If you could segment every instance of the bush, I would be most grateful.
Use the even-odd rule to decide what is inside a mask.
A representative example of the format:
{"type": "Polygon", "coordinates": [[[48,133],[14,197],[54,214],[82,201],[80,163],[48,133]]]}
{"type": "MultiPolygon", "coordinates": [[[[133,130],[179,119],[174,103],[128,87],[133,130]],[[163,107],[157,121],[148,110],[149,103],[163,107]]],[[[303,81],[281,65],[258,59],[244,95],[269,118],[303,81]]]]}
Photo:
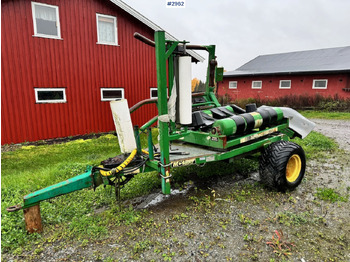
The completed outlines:
{"type": "Polygon", "coordinates": [[[281,106],[290,107],[297,110],[304,109],[310,109],[330,111],[339,111],[341,112],[350,111],[350,98],[342,98],[337,95],[325,97],[318,94],[312,96],[307,94],[295,95],[297,94],[292,94],[285,96],[271,99],[258,97],[254,98],[240,99],[233,100],[228,93],[223,96],[219,96],[218,99],[220,103],[224,105],[232,103],[244,108],[246,104],[252,103],[256,103],[258,107],[262,105],[275,106],[281,106]]]}

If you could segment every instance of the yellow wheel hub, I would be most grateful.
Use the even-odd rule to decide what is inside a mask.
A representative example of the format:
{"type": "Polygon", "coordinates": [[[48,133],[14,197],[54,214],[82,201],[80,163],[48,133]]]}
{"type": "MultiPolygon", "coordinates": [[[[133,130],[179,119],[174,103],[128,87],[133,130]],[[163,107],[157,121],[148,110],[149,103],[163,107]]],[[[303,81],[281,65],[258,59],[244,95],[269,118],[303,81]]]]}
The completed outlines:
{"type": "Polygon", "coordinates": [[[301,170],[302,164],[300,156],[296,154],[294,154],[289,158],[286,169],[286,175],[287,181],[291,183],[295,182],[298,178],[301,170]]]}

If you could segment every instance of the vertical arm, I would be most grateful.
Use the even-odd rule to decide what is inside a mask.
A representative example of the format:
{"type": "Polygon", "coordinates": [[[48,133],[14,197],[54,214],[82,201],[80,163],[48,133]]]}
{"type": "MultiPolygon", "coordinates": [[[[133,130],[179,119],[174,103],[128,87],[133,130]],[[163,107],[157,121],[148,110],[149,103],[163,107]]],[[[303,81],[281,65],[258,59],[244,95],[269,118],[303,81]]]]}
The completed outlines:
{"type": "MultiPolygon", "coordinates": [[[[157,75],[158,95],[158,116],[164,115],[168,113],[167,104],[167,83],[166,60],[165,31],[155,31],[155,40],[156,62],[157,75]]],[[[163,194],[170,194],[170,167],[168,166],[169,162],[169,136],[168,123],[159,121],[159,128],[161,160],[161,165],[160,169],[162,178],[162,190],[163,194]]]]}
{"type": "Polygon", "coordinates": [[[207,73],[206,82],[206,94],[208,101],[213,101],[217,107],[221,106],[216,97],[215,96],[214,92],[216,79],[215,78],[216,67],[215,65],[214,77],[213,82],[212,84],[210,80],[211,71],[210,73],[211,67],[211,61],[214,60],[215,60],[215,45],[210,45],[212,46],[207,46],[208,54],[209,52],[208,61],[207,73]]]}

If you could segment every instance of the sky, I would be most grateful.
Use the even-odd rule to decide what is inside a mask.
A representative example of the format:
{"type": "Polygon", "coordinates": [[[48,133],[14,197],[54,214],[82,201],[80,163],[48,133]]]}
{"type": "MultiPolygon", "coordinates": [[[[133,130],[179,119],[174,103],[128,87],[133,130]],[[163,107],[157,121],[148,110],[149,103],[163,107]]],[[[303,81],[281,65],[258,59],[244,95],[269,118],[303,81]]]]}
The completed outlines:
{"type": "MultiPolygon", "coordinates": [[[[193,44],[207,45],[216,44],[216,53],[219,66],[223,67],[228,71],[234,70],[251,60],[260,55],[307,50],[346,46],[350,46],[350,0],[185,0],[185,8],[166,8],[166,0],[122,0],[127,4],[178,39],[189,41],[193,44]]],[[[192,76],[205,81],[207,61],[192,67],[192,76]]],[[[201,55],[206,58],[207,54],[202,50],[201,55]]]]}

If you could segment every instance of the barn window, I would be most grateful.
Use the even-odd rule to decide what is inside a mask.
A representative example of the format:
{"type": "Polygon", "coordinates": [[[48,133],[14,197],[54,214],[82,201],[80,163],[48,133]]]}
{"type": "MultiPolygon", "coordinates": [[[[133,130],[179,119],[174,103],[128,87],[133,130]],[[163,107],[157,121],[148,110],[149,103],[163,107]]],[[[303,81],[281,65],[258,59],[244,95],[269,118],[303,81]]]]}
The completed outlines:
{"type": "Polygon", "coordinates": [[[261,89],[262,87],[262,81],[252,81],[252,89],[261,89]]]}
{"type": "Polygon", "coordinates": [[[36,103],[63,103],[67,102],[65,88],[34,88],[35,92],[35,95],[36,103]]]}
{"type": "Polygon", "coordinates": [[[150,98],[158,98],[158,89],[156,88],[150,88],[150,98]]]}
{"type": "Polygon", "coordinates": [[[118,45],[117,34],[117,21],[116,17],[106,15],[98,14],[97,15],[97,31],[98,43],[101,44],[114,45],[118,45]]]}
{"type": "Polygon", "coordinates": [[[61,39],[60,27],[59,16],[58,6],[49,5],[40,3],[32,2],[32,10],[34,30],[34,36],[61,39]]]}
{"type": "Polygon", "coordinates": [[[327,89],[327,84],[328,80],[327,79],[319,80],[315,80],[317,79],[313,80],[313,85],[312,89],[327,89]]]}
{"type": "Polygon", "coordinates": [[[124,89],[122,88],[101,88],[101,101],[112,101],[122,99],[124,98],[124,89]]]}
{"type": "Polygon", "coordinates": [[[291,80],[280,80],[280,83],[279,88],[282,89],[290,89],[291,87],[291,80]]]}
{"type": "Polygon", "coordinates": [[[229,89],[237,89],[237,81],[229,81],[229,89]]]}

